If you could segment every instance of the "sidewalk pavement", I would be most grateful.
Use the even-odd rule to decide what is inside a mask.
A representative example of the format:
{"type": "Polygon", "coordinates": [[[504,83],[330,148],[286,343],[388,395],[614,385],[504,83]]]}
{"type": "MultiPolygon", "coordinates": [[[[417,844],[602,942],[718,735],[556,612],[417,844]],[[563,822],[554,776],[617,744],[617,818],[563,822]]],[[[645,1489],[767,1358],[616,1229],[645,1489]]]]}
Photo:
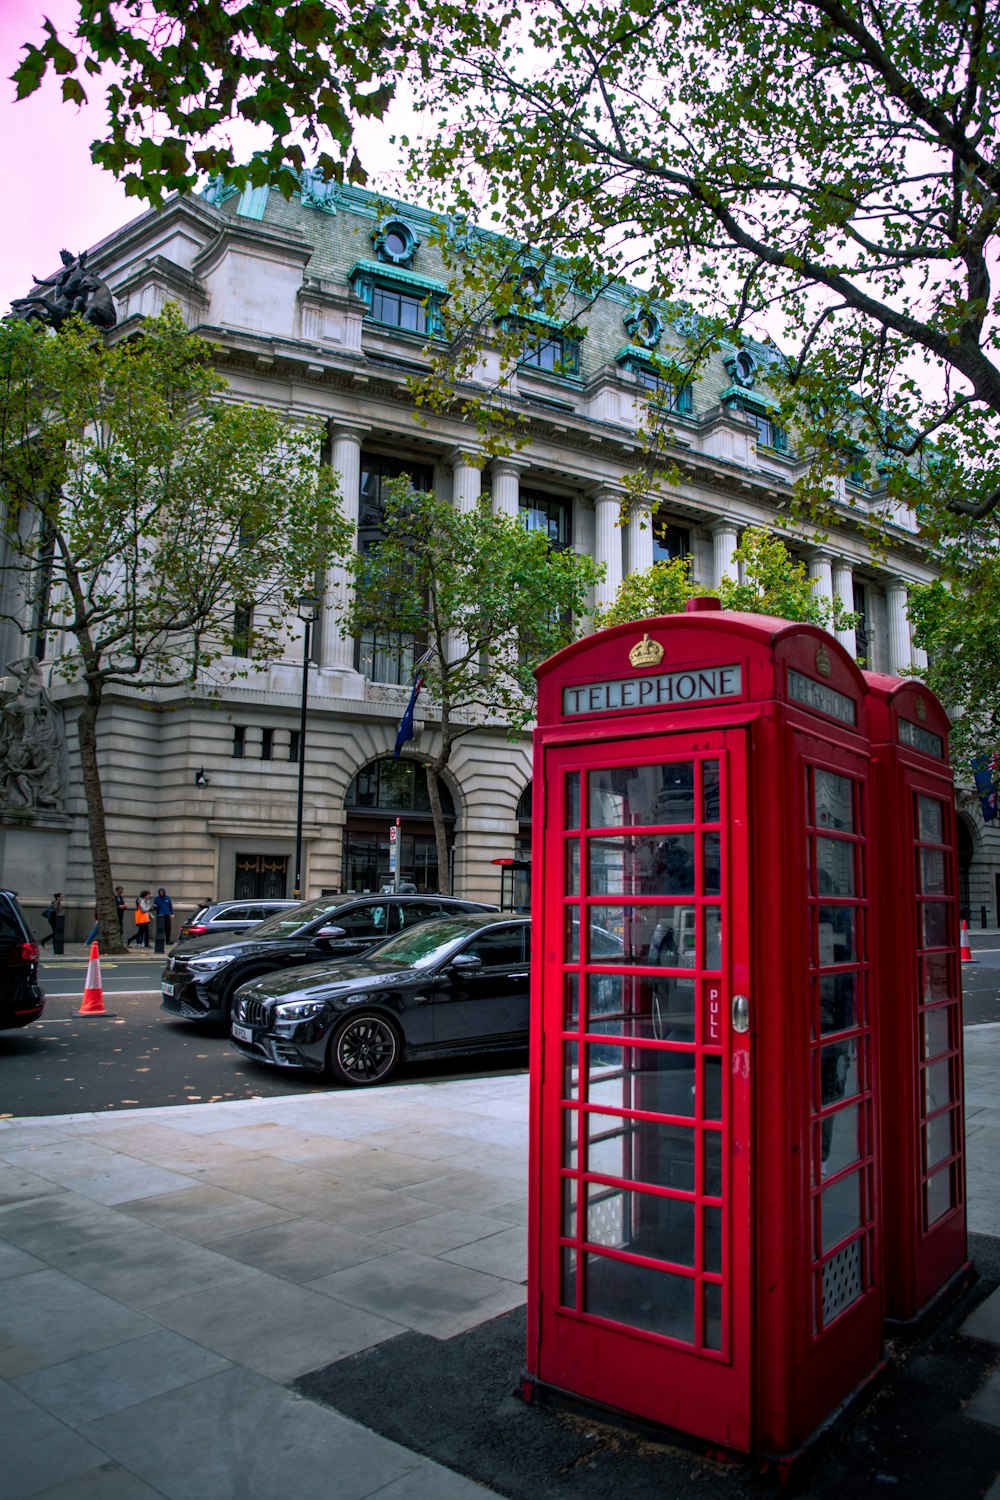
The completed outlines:
{"type": "MultiPolygon", "coordinates": [[[[299,1376],[408,1330],[444,1339],[482,1324],[524,1302],[528,1078],[522,1073],[380,1089],[0,1122],[0,1496],[8,1500],[269,1500],[471,1500],[495,1493],[288,1389],[299,1376]]],[[[968,1028],[966,1035],[969,1229],[1000,1237],[1000,1025],[968,1028]]],[[[1000,1429],[1000,1375],[993,1374],[966,1410],[971,1443],[981,1421],[1000,1429]]],[[[976,1308],[967,1331],[1000,1345],[1000,1290],[976,1308]]],[[[1000,1500],[1000,1478],[988,1496],[1000,1500]]]]}

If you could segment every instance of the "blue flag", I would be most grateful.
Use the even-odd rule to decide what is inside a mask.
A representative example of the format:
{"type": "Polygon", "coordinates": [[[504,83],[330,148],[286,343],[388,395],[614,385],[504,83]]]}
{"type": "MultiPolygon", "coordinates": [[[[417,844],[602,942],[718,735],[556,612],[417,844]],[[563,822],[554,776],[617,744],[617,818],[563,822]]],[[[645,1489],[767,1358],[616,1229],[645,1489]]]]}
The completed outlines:
{"type": "Polygon", "coordinates": [[[423,677],[417,677],[412,689],[409,699],[400,721],[396,738],[393,755],[394,760],[399,758],[404,744],[414,738],[414,730],[413,726],[416,701],[424,682],[423,677]]]}
{"type": "Polygon", "coordinates": [[[971,763],[974,774],[976,790],[980,800],[983,819],[988,822],[997,818],[998,810],[997,787],[994,774],[996,767],[996,756],[979,755],[972,758],[971,763]]]}

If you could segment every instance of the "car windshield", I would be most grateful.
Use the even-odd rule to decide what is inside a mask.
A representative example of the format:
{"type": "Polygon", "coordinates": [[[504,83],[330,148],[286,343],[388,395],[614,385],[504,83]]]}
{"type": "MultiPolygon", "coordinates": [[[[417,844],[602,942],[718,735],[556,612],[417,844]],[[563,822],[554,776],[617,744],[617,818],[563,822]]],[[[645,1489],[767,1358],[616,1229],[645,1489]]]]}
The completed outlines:
{"type": "Polygon", "coordinates": [[[289,908],[272,915],[253,927],[253,937],[264,936],[284,937],[291,936],[320,919],[330,916],[355,898],[343,895],[333,898],[323,898],[289,908]]]}
{"type": "Polygon", "coordinates": [[[469,936],[476,928],[461,920],[440,919],[420,924],[383,942],[368,955],[372,962],[384,962],[420,968],[433,966],[458,939],[469,936]]]}

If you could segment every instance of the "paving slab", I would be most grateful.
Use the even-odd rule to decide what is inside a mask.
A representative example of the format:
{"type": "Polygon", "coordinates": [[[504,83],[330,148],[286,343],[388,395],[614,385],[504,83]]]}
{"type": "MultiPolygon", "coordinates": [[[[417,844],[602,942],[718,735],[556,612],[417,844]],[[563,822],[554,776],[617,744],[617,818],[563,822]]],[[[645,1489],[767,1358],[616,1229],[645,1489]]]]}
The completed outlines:
{"type": "Polygon", "coordinates": [[[524,1288],[472,1269],[453,1264],[445,1277],[436,1258],[407,1251],[401,1251],[371,1262],[333,1274],[310,1283],[312,1289],[362,1309],[379,1312],[403,1327],[446,1339],[519,1305],[525,1300],[524,1288]]]}
{"type": "Polygon", "coordinates": [[[0,1304],[0,1375],[10,1379],[71,1358],[122,1343],[158,1328],[148,1318],[53,1268],[20,1276],[13,1288],[8,1283],[0,1304]]]}

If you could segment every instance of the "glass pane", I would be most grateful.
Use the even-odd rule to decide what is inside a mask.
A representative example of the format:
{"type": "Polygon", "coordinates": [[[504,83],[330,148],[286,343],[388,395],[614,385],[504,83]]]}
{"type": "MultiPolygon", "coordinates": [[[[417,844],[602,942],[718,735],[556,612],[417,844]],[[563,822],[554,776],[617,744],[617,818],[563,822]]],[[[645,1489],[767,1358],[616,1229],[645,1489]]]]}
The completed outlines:
{"type": "Polygon", "coordinates": [[[949,960],[947,954],[936,954],[925,958],[923,962],[924,978],[923,998],[926,1003],[952,998],[953,992],[949,982],[949,960]]]}
{"type": "Polygon", "coordinates": [[[562,1260],[562,1281],[561,1300],[563,1305],[572,1308],[576,1306],[576,1289],[577,1277],[576,1273],[577,1261],[577,1252],[570,1248],[564,1248],[562,1260]]]}
{"type": "MultiPolygon", "coordinates": [[[[671,968],[693,968],[695,961],[695,907],[688,905],[649,905],[636,904],[594,905],[588,907],[587,916],[589,928],[589,961],[602,964],[660,965],[671,968]]],[[[570,956],[576,957],[576,934],[571,939],[570,956]]]]}
{"type": "Polygon", "coordinates": [[[856,939],[856,909],[845,907],[819,906],[818,911],[818,962],[821,967],[852,962],[857,958],[856,939]]]}
{"type": "Polygon", "coordinates": [[[569,962],[577,962],[580,956],[579,929],[580,920],[578,907],[567,907],[565,913],[565,960],[569,962]]]}
{"type": "Polygon", "coordinates": [[[717,1207],[707,1207],[703,1209],[704,1217],[703,1233],[704,1237],[704,1270],[721,1274],[722,1268],[722,1209],[717,1207]]]}
{"type": "Polygon", "coordinates": [[[722,919],[721,906],[706,906],[704,910],[705,932],[704,967],[708,970],[720,970],[722,965],[722,919]]]}
{"type": "Polygon", "coordinates": [[[694,1266],[695,1230],[694,1205],[691,1201],[639,1192],[630,1192],[606,1188],[599,1184],[588,1183],[588,1223],[587,1238],[589,1243],[611,1248],[626,1249],[644,1256],[688,1267],[694,1266]]]}
{"type": "Polygon", "coordinates": [[[563,1180],[563,1228],[562,1232],[565,1237],[576,1238],[578,1233],[577,1224],[577,1209],[579,1185],[579,1179],[572,1177],[563,1180]]]}
{"type": "Polygon", "coordinates": [[[853,794],[853,782],[848,778],[817,768],[814,771],[815,824],[819,827],[854,833],[853,794]]]}
{"type": "Polygon", "coordinates": [[[566,896],[576,896],[580,894],[580,849],[578,840],[574,839],[567,842],[566,852],[565,891],[566,896]]]}
{"type": "Polygon", "coordinates": [[[949,1111],[928,1121],[925,1128],[926,1144],[926,1163],[928,1170],[952,1155],[953,1149],[953,1138],[952,1131],[953,1113],[949,1111]]]}
{"type": "Polygon", "coordinates": [[[929,1179],[925,1187],[927,1223],[929,1227],[948,1212],[954,1205],[952,1170],[949,1165],[929,1179]]]}
{"type": "Polygon", "coordinates": [[[627,1262],[589,1253],[585,1258],[584,1310],[590,1313],[629,1326],[692,1343],[694,1338],[694,1279],[627,1262]]]}
{"type": "Polygon", "coordinates": [[[706,1196],[721,1197],[723,1189],[722,1150],[722,1137],[720,1132],[713,1130],[703,1131],[704,1175],[703,1191],[706,1196]]]}
{"type": "Polygon", "coordinates": [[[821,1198],[822,1251],[826,1252],[841,1240],[858,1229],[862,1222],[862,1209],[861,1192],[862,1174],[858,1172],[825,1188],[821,1198]]]}
{"type": "Polygon", "coordinates": [[[943,811],[943,804],[927,796],[918,796],[918,836],[921,841],[943,843],[943,826],[944,822],[943,811]]]}
{"type": "Polygon", "coordinates": [[[950,1047],[949,1008],[928,1009],[924,1014],[924,1059],[928,1060],[948,1051],[950,1047]]]}
{"type": "Polygon", "coordinates": [[[859,1010],[857,990],[860,976],[854,973],[820,975],[819,980],[820,1020],[821,1034],[825,1034],[852,1029],[859,1024],[859,1010]]]}
{"type": "Polygon", "coordinates": [[[580,772],[571,772],[566,775],[565,787],[566,791],[566,829],[575,829],[580,827],[580,772]]]}
{"type": "Polygon", "coordinates": [[[950,1059],[943,1058],[929,1064],[925,1070],[925,1114],[931,1114],[952,1102],[954,1097],[951,1086],[951,1072],[950,1059]]]}
{"type": "Polygon", "coordinates": [[[592,1111],[585,1116],[588,1133],[587,1170],[596,1174],[648,1183],[655,1186],[694,1192],[694,1133],[690,1127],[662,1124],[648,1120],[638,1120],[592,1111]]]}
{"type": "Polygon", "coordinates": [[[613,768],[592,771],[589,776],[589,826],[597,828],[643,825],[655,826],[694,822],[694,762],[679,762],[674,764],[613,768]]]}
{"type": "Polygon", "coordinates": [[[566,1109],[563,1113],[563,1147],[564,1165],[576,1170],[579,1166],[578,1158],[579,1113],[576,1109],[566,1109]]]}
{"type": "Polygon", "coordinates": [[[821,1120],[821,1178],[831,1176],[861,1159],[862,1149],[860,1130],[862,1115],[860,1104],[853,1104],[821,1120]]]}
{"type": "Polygon", "coordinates": [[[720,818],[720,764],[718,760],[707,760],[702,763],[702,780],[703,794],[702,817],[705,822],[718,822],[720,818]]]}
{"type": "Polygon", "coordinates": [[[588,1046],[588,1070],[587,1093],[588,1102],[603,1109],[639,1109],[657,1114],[691,1118],[695,1110],[695,1056],[693,1052],[637,1047],[623,1047],[607,1042],[588,1046]]]}
{"type": "Polygon", "coordinates": [[[579,1045],[575,1042],[565,1042],[564,1047],[564,1098],[578,1098],[579,1084],[579,1045]]]}
{"type": "Polygon", "coordinates": [[[854,863],[854,845],[847,841],[819,837],[816,841],[816,858],[819,896],[849,897],[855,895],[854,863]]]}
{"type": "Polygon", "coordinates": [[[852,1042],[843,1042],[822,1047],[820,1052],[821,1066],[821,1107],[828,1106],[845,1097],[851,1097],[859,1092],[858,1068],[855,1046],[852,1042]]]}
{"type": "Polygon", "coordinates": [[[579,985],[577,973],[567,973],[564,978],[564,1029],[574,1029],[578,1026],[579,1012],[579,985]]]}
{"type": "Polygon", "coordinates": [[[695,985],[693,979],[679,978],[652,979],[629,975],[590,975],[587,979],[588,1009],[588,1030],[603,1035],[634,1036],[658,1041],[689,1042],[695,1041],[695,985]]]}
{"type": "Polygon", "coordinates": [[[704,1096],[703,1109],[703,1118],[715,1121],[722,1121],[722,1068],[721,1059],[717,1057],[704,1057],[703,1062],[704,1096]]]}
{"type": "Polygon", "coordinates": [[[641,835],[616,838],[594,838],[589,841],[589,876],[588,893],[594,895],[693,895],[695,887],[694,834],[678,834],[664,839],[654,835],[641,835]]]}
{"type": "Polygon", "coordinates": [[[921,892],[927,895],[946,895],[944,851],[940,850],[921,849],[920,854],[921,880],[921,892]]]}
{"type": "Polygon", "coordinates": [[[587,1211],[586,1224],[583,1236],[589,1243],[607,1248],[627,1248],[631,1236],[629,1215],[633,1195],[616,1188],[610,1188],[591,1182],[586,1185],[587,1201],[587,1211]]]}
{"type": "Polygon", "coordinates": [[[722,1350],[722,1308],[721,1285],[707,1282],[704,1286],[704,1347],[714,1350],[722,1350]]]}
{"type": "Polygon", "coordinates": [[[949,904],[939,901],[921,903],[922,913],[922,944],[925,948],[946,946],[948,942],[948,924],[949,904]]]}
{"type": "Polygon", "coordinates": [[[702,895],[721,895],[721,839],[719,834],[706,834],[703,838],[703,874],[702,895]]]}

